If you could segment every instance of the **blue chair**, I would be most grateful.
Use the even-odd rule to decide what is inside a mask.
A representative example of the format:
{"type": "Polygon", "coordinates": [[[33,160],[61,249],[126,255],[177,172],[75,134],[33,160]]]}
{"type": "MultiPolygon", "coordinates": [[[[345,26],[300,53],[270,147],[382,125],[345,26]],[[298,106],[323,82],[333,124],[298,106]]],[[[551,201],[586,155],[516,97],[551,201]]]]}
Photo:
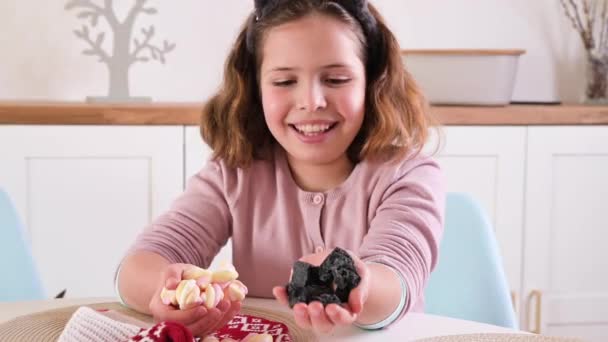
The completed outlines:
{"type": "Polygon", "coordinates": [[[440,248],[440,253],[437,266],[431,274],[425,293],[425,309],[427,313],[481,322],[516,329],[518,325],[512,305],[508,283],[505,275],[499,250],[490,221],[476,201],[466,194],[458,193],[449,193],[446,202],[445,233],[440,248]]]}
{"type": "Polygon", "coordinates": [[[41,281],[32,256],[31,251],[15,209],[6,193],[0,188],[0,301],[19,301],[44,299],[45,297],[41,281]]]}

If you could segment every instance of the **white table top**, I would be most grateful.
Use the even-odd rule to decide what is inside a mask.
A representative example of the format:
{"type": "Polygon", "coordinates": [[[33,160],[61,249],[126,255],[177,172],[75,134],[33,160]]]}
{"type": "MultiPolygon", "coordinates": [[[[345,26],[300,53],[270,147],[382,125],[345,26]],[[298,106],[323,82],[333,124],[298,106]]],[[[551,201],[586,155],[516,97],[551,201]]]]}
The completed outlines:
{"type": "MultiPolygon", "coordinates": [[[[526,334],[526,332],[513,330],[486,324],[426,314],[410,313],[404,319],[387,329],[367,332],[354,327],[341,329],[330,336],[326,336],[321,340],[332,341],[393,341],[396,337],[400,341],[409,341],[424,338],[451,335],[456,335],[480,333],[519,333],[526,334]]],[[[61,299],[27,302],[0,302],[0,323],[22,315],[69,306],[90,304],[94,303],[115,302],[118,298],[106,297],[102,298],[61,299]]],[[[280,306],[275,300],[247,298],[244,304],[252,306],[276,310],[285,310],[289,312],[289,308],[280,306]]]]}

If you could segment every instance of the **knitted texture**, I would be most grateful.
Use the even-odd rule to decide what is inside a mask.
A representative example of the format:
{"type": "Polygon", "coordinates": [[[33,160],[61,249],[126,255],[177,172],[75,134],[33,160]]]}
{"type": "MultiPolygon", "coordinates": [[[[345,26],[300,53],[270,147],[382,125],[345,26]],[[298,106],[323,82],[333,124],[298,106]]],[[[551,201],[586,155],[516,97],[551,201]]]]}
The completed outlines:
{"type": "Polygon", "coordinates": [[[123,342],[128,340],[140,332],[141,328],[137,326],[116,321],[88,307],[82,306],[72,316],[59,338],[58,342],[123,342]]]}
{"type": "MultiPolygon", "coordinates": [[[[60,342],[194,342],[195,340],[191,332],[182,324],[177,322],[165,321],[153,325],[123,314],[115,310],[97,310],[83,306],[75,311],[66,325],[58,340],[60,342]]],[[[258,342],[273,341],[289,342],[294,341],[290,335],[288,326],[284,323],[268,318],[245,314],[236,314],[230,322],[207,337],[207,341],[239,341],[258,342]]],[[[313,340],[307,336],[297,340],[313,340]]]]}
{"type": "Polygon", "coordinates": [[[109,312],[97,311],[83,306],[76,311],[68,322],[58,341],[61,342],[168,342],[193,342],[194,339],[191,333],[184,325],[174,322],[161,322],[145,330],[139,326],[122,322],[113,318],[120,319],[122,315],[115,312],[107,311],[109,312]]]}

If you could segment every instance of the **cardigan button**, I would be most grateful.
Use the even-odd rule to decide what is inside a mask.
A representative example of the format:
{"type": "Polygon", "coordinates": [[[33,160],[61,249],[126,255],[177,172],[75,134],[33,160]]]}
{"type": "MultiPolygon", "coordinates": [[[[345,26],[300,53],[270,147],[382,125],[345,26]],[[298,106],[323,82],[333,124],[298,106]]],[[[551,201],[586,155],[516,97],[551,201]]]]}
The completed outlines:
{"type": "Polygon", "coordinates": [[[324,198],[322,194],[315,194],[313,198],[313,203],[317,205],[321,204],[323,202],[324,198]]]}

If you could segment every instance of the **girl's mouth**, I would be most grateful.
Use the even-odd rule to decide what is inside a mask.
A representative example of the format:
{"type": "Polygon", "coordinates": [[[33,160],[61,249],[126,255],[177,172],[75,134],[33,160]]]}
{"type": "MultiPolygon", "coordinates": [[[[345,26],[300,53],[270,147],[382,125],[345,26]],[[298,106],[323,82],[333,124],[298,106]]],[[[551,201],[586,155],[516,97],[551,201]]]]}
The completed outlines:
{"type": "Polygon", "coordinates": [[[313,137],[322,135],[327,133],[337,126],[338,122],[333,123],[319,124],[289,124],[290,127],[300,135],[307,137],[313,137]]]}

